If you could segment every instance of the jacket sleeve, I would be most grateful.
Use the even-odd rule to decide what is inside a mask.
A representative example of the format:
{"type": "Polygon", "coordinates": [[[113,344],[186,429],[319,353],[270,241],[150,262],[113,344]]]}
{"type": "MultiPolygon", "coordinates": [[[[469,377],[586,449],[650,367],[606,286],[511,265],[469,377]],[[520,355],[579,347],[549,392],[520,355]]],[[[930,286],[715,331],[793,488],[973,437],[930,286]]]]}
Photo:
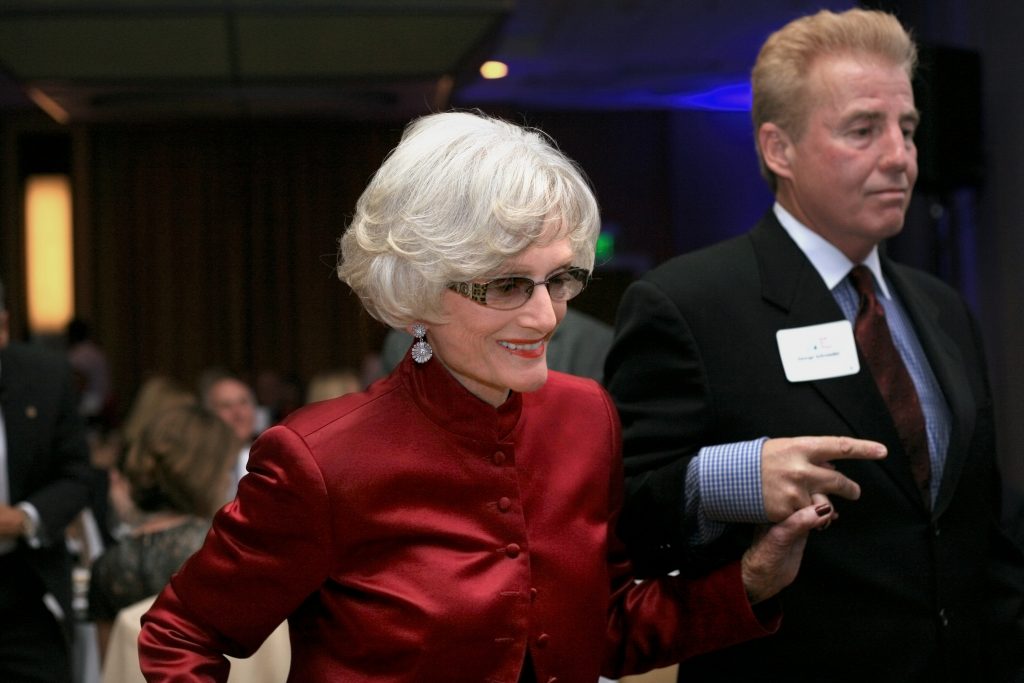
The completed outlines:
{"type": "Polygon", "coordinates": [[[63,543],[66,528],[80,511],[88,504],[93,477],[89,462],[89,453],[82,419],[78,413],[70,366],[61,361],[36,368],[46,379],[40,379],[37,387],[50,387],[49,391],[41,389],[39,395],[33,397],[40,419],[49,419],[48,428],[40,432],[49,436],[49,441],[41,446],[47,451],[38,455],[44,466],[36,465],[40,471],[46,470],[46,482],[37,487],[31,486],[23,500],[33,506],[40,516],[40,538],[50,545],[63,543]]]}
{"type": "Polygon", "coordinates": [[[608,567],[612,593],[609,605],[607,634],[608,646],[603,675],[615,678],[673,664],[692,657],[777,632],[781,619],[777,601],[771,600],[756,609],[749,603],[743,584],[738,560],[697,577],[676,573],[636,580],[625,549],[615,531],[623,496],[620,437],[613,407],[609,402],[608,408],[615,426],[613,440],[609,447],[614,454],[609,485],[608,567]]]}
{"type": "Polygon", "coordinates": [[[653,575],[680,568],[694,559],[694,551],[687,547],[686,539],[697,534],[697,519],[686,516],[686,470],[702,446],[718,443],[713,434],[706,434],[707,426],[713,423],[713,406],[699,346],[678,307],[660,287],[645,279],[630,284],[619,307],[616,334],[606,365],[606,382],[623,422],[623,452],[626,482],[626,503],[618,529],[640,574],[653,575]]]}
{"type": "Polygon", "coordinates": [[[138,650],[142,669],[148,682],[225,681],[230,667],[224,656],[246,657],[252,654],[269,634],[323,584],[330,570],[332,536],[327,492],[321,472],[303,439],[285,426],[268,429],[254,444],[249,461],[249,473],[242,479],[236,499],[219,511],[202,548],[185,563],[143,618],[138,650]]]}

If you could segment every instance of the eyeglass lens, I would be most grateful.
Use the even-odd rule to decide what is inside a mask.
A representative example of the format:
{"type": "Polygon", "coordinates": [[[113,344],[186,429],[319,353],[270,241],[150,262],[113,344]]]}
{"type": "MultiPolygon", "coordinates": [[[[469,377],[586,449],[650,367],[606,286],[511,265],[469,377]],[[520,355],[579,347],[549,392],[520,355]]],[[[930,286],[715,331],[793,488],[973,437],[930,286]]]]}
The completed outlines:
{"type": "Polygon", "coordinates": [[[582,269],[572,269],[555,275],[543,282],[535,282],[529,278],[519,277],[500,278],[487,283],[486,302],[488,306],[501,307],[518,306],[523,304],[530,299],[536,286],[543,284],[547,286],[550,298],[555,301],[566,301],[578,295],[584,287],[586,275],[582,269]]]}

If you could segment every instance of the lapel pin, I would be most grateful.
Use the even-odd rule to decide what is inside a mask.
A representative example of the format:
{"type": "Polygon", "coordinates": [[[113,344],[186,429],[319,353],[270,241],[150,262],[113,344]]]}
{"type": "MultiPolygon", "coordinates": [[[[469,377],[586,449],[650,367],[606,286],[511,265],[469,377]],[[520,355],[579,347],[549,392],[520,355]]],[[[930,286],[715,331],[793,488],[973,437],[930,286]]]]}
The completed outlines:
{"type": "Polygon", "coordinates": [[[37,408],[33,405],[26,406],[25,413],[26,417],[30,419],[34,419],[38,416],[38,412],[37,408]]]}

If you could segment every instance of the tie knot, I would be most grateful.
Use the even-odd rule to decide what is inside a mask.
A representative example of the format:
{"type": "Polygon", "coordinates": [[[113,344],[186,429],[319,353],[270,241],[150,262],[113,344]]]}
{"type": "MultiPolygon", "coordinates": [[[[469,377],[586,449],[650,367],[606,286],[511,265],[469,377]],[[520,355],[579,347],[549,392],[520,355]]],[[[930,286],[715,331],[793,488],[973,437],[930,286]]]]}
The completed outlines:
{"type": "Polygon", "coordinates": [[[874,283],[873,276],[869,268],[863,265],[857,265],[849,272],[848,276],[853,286],[861,297],[875,298],[874,283]]]}

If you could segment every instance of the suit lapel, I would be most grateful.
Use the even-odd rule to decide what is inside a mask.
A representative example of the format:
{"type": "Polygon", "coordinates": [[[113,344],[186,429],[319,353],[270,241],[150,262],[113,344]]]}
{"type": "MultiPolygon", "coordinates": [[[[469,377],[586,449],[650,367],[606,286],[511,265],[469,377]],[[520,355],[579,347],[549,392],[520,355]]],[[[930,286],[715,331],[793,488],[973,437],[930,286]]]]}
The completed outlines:
{"type": "MultiPolygon", "coordinates": [[[[841,310],[814,267],[777,221],[773,213],[769,213],[751,233],[760,272],[763,299],[787,313],[787,327],[800,327],[846,319],[841,310]]],[[[867,368],[866,362],[860,358],[861,371],[854,375],[809,382],[819,394],[848,425],[852,436],[884,442],[889,448],[889,456],[878,464],[909,497],[923,506],[890,414],[867,368]]]]}
{"type": "Polygon", "coordinates": [[[919,341],[950,409],[952,426],[947,453],[943,469],[942,481],[935,507],[935,513],[939,514],[948,503],[965,461],[974,425],[977,408],[969,391],[963,389],[971,385],[966,373],[964,360],[959,349],[942,327],[939,320],[941,312],[937,304],[924,296],[892,262],[883,258],[883,270],[897,292],[912,322],[919,341]]]}

